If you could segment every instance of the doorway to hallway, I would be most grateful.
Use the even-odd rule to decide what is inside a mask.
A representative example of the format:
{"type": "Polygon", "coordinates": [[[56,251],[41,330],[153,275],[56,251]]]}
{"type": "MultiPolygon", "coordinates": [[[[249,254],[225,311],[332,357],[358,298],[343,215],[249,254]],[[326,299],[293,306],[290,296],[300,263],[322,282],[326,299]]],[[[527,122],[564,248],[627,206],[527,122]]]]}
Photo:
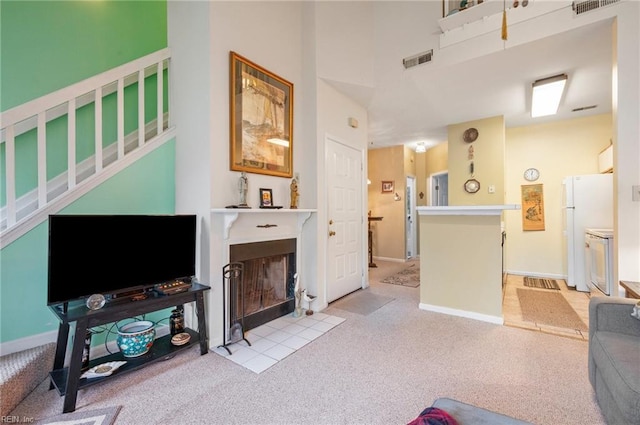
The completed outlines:
{"type": "Polygon", "coordinates": [[[448,171],[444,171],[442,172],[433,174],[429,177],[430,185],[428,181],[428,187],[430,188],[431,194],[429,200],[431,206],[448,206],[448,171]]]}

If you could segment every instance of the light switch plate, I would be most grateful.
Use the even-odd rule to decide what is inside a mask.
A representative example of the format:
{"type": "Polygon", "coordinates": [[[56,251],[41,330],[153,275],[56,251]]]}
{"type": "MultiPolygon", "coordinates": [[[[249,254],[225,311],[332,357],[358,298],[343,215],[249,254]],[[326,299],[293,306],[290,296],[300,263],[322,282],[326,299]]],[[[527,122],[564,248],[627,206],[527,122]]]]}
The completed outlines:
{"type": "Polygon", "coordinates": [[[632,188],[632,201],[636,202],[640,202],[640,185],[633,185],[632,188]]]}

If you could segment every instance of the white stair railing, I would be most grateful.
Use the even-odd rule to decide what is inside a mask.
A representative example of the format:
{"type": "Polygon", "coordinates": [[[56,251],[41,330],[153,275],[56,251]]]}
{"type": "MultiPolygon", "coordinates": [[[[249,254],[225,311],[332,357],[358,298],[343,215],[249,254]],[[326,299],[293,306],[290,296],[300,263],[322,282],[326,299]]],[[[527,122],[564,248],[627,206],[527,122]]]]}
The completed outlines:
{"type": "Polygon", "coordinates": [[[124,166],[144,154],[144,151],[152,149],[173,137],[174,131],[168,127],[168,113],[164,113],[164,70],[169,68],[170,52],[168,48],[156,52],[8,110],[0,114],[0,143],[5,145],[4,175],[0,177],[5,186],[5,202],[0,211],[0,248],[5,246],[47,218],[48,214],[55,213],[78,197],[68,196],[72,192],[85,193],[124,166]],[[53,178],[47,178],[47,123],[66,116],[67,120],[67,170],[53,178]],[[95,117],[94,154],[79,163],[76,158],[77,138],[76,120],[77,110],[93,103],[95,117]],[[116,93],[116,142],[103,148],[103,98],[116,93]],[[19,136],[35,129],[37,133],[37,164],[17,164],[16,159],[16,143],[19,136]],[[125,136],[125,97],[125,88],[134,84],[138,86],[137,114],[138,118],[136,129],[125,136]],[[16,179],[18,165],[35,168],[37,173],[37,187],[18,197],[16,179]],[[157,106],[156,117],[145,121],[145,79],[155,75],[157,89],[156,98],[157,106]]]}

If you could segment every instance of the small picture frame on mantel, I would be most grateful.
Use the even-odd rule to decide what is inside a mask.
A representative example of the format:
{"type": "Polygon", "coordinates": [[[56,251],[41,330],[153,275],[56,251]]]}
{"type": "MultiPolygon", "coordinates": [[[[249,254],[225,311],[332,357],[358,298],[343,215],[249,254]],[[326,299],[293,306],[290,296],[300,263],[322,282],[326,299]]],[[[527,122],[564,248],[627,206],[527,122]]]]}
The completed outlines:
{"type": "Polygon", "coordinates": [[[272,197],[272,189],[262,188],[259,189],[260,193],[260,206],[261,208],[266,207],[271,207],[273,206],[272,197]]]}
{"type": "Polygon", "coordinates": [[[384,193],[393,193],[394,191],[394,182],[392,181],[382,181],[382,185],[381,188],[382,188],[381,192],[384,193]]]}

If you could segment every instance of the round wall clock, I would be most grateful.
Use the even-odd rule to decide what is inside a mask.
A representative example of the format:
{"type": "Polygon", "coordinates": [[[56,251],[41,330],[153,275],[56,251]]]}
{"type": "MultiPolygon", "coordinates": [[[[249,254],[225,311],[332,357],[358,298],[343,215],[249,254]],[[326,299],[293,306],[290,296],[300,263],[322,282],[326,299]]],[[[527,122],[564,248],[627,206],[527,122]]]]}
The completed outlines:
{"type": "Polygon", "coordinates": [[[480,188],[480,183],[475,179],[469,179],[465,182],[464,186],[464,190],[469,193],[477,193],[480,188]]]}
{"type": "Polygon", "coordinates": [[[524,178],[528,181],[534,181],[538,179],[540,175],[540,173],[538,169],[534,168],[528,168],[524,173],[524,178]]]}

